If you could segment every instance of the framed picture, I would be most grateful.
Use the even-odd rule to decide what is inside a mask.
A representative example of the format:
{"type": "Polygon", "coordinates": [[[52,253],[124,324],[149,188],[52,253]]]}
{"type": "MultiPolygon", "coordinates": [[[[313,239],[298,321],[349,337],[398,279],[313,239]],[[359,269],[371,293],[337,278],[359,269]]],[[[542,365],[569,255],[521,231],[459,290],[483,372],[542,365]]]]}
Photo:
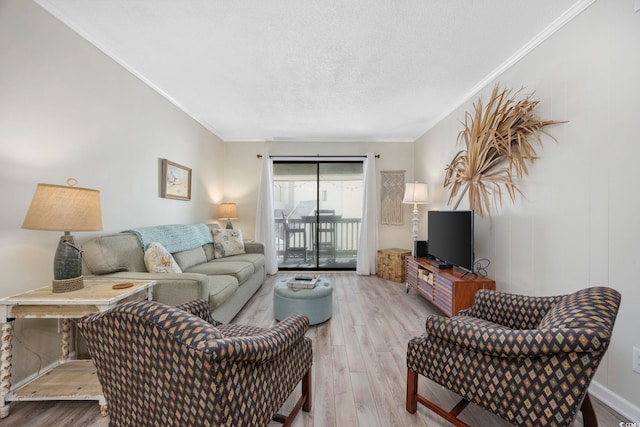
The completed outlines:
{"type": "Polygon", "coordinates": [[[182,200],[190,200],[191,196],[191,169],[176,163],[170,161],[166,159],[162,159],[162,182],[161,197],[182,200]]]}

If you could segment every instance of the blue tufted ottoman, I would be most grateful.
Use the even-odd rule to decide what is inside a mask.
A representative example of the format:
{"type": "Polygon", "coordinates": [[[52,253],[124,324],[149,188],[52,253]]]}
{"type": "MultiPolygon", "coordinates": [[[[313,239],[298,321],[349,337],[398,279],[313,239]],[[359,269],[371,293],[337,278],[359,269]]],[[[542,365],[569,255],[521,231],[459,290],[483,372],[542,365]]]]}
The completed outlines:
{"type": "Polygon", "coordinates": [[[318,324],[327,321],[332,315],[332,298],[333,288],[331,282],[323,278],[320,278],[313,289],[290,289],[287,285],[288,279],[281,280],[275,284],[273,303],[274,316],[276,320],[283,320],[293,313],[298,313],[303,314],[309,317],[310,325],[318,324]]]}

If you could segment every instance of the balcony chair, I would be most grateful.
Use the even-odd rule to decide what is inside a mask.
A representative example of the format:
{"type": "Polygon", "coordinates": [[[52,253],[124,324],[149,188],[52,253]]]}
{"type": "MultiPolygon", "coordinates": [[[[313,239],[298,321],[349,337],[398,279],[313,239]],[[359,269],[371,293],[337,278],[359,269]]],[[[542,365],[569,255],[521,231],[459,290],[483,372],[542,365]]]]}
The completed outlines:
{"type": "Polygon", "coordinates": [[[335,210],[324,209],[319,209],[317,212],[317,249],[319,256],[324,256],[328,257],[329,261],[335,261],[336,253],[336,222],[337,218],[335,214],[335,210]]]}
{"type": "Polygon", "coordinates": [[[307,234],[305,224],[291,224],[283,211],[282,214],[285,235],[285,248],[284,259],[285,263],[290,256],[301,256],[306,263],[307,259],[307,234]]]}
{"type": "Polygon", "coordinates": [[[229,324],[224,325],[209,319],[209,304],[201,299],[176,307],[150,301],[139,301],[122,304],[104,312],[87,316],[78,322],[78,327],[87,342],[108,407],[109,426],[266,426],[272,419],[290,425],[300,408],[307,412],[311,409],[311,370],[312,356],[311,341],[304,336],[308,328],[308,318],[298,314],[291,316],[269,329],[229,324]],[[278,415],[277,411],[302,381],[302,394],[288,418],[278,415]]]}
{"type": "Polygon", "coordinates": [[[407,355],[408,376],[407,381],[406,410],[415,414],[419,402],[456,426],[469,426],[457,417],[468,403],[472,402],[519,426],[571,426],[580,408],[585,426],[596,426],[597,422],[587,390],[596,370],[608,347],[621,298],[618,292],[610,288],[592,287],[565,296],[537,297],[523,296],[484,290],[478,291],[472,306],[454,317],[430,316],[426,322],[426,334],[409,340],[407,355]],[[462,401],[449,412],[418,394],[418,375],[423,375],[462,397],[462,401]]]}

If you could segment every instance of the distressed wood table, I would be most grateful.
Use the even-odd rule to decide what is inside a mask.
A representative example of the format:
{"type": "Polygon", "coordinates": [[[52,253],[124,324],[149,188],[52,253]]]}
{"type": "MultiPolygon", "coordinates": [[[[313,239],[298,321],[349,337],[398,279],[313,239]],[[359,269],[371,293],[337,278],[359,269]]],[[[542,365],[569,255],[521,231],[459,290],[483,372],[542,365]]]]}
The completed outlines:
{"type": "Polygon", "coordinates": [[[139,280],[125,280],[133,285],[124,289],[112,289],[114,285],[123,283],[123,280],[84,280],[84,289],[62,293],[53,293],[51,285],[16,295],[0,299],[1,348],[0,361],[0,419],[9,416],[10,401],[79,400],[97,400],[100,404],[102,416],[107,414],[106,402],[96,375],[95,366],[91,360],[78,360],[70,358],[70,343],[71,319],[80,318],[91,313],[101,312],[121,303],[145,299],[150,300],[155,281],[139,280]],[[34,378],[19,387],[11,388],[12,344],[13,321],[17,318],[53,318],[62,319],[62,350],[60,360],[34,378]]]}

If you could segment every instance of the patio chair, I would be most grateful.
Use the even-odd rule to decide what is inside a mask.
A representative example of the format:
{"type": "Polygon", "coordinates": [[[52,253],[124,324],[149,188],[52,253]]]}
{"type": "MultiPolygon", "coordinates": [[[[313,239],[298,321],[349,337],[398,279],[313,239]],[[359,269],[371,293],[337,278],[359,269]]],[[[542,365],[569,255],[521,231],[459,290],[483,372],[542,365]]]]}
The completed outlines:
{"type": "Polygon", "coordinates": [[[286,262],[289,257],[299,256],[303,258],[305,263],[307,260],[307,234],[305,224],[291,224],[283,211],[282,214],[285,233],[285,246],[284,261],[286,262]]]}
{"type": "Polygon", "coordinates": [[[317,234],[317,248],[319,256],[326,255],[330,261],[335,261],[336,253],[336,219],[335,210],[319,209],[317,212],[317,234]]]}

